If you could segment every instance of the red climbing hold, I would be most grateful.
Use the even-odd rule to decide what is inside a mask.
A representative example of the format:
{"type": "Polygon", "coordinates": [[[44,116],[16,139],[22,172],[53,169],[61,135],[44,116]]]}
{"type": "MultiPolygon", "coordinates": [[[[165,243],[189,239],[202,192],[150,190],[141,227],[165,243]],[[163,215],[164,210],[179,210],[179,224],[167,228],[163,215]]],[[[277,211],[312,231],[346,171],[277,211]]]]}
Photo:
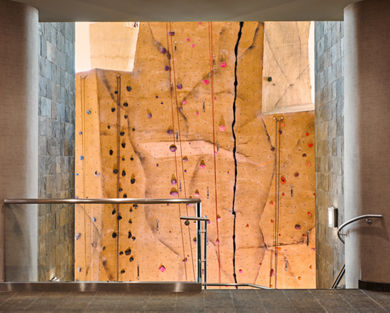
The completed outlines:
{"type": "Polygon", "coordinates": [[[313,143],[309,142],[308,145],[309,148],[312,148],[313,147],[313,143]]]}
{"type": "Polygon", "coordinates": [[[286,179],[284,176],[281,176],[280,181],[281,179],[281,184],[285,184],[287,180],[286,179]]]}
{"type": "Polygon", "coordinates": [[[309,136],[309,133],[307,132],[304,134],[307,136],[309,136]]]}

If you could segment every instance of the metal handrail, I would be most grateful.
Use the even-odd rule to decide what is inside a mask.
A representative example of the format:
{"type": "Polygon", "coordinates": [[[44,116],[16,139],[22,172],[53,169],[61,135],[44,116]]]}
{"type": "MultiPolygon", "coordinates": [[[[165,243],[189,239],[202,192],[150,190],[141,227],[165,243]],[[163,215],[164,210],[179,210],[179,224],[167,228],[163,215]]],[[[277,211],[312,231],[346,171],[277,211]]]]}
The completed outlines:
{"type": "Polygon", "coordinates": [[[365,214],[351,219],[342,224],[338,229],[337,234],[340,241],[344,244],[345,244],[345,242],[342,238],[341,235],[341,230],[347,226],[348,225],[354,222],[365,219],[368,224],[370,224],[373,222],[369,219],[374,218],[383,218],[383,215],[379,214],[365,214]]]}
{"type": "Polygon", "coordinates": [[[205,283],[207,284],[203,284],[203,286],[218,287],[218,286],[225,287],[249,287],[261,289],[273,289],[264,286],[248,283],[205,283]]]}
{"type": "MultiPolygon", "coordinates": [[[[379,214],[366,214],[351,219],[345,222],[341,225],[340,226],[337,231],[337,235],[340,241],[344,244],[345,244],[345,242],[342,237],[341,230],[347,226],[348,225],[357,221],[365,219],[368,224],[372,224],[371,218],[383,218],[383,215],[379,214]]],[[[345,264],[343,264],[343,265],[335,279],[332,285],[331,289],[336,289],[341,280],[345,273],[345,264]]]]}
{"type": "Polygon", "coordinates": [[[163,199],[157,199],[135,198],[98,198],[94,199],[84,198],[79,199],[63,198],[53,199],[4,199],[3,202],[5,204],[164,204],[168,203],[181,204],[197,203],[201,203],[201,199],[197,198],[185,198],[163,199]]]}
{"type": "MultiPolygon", "coordinates": [[[[4,205],[11,204],[118,204],[171,204],[189,204],[193,203],[196,204],[196,218],[201,218],[201,199],[197,198],[182,198],[158,199],[136,198],[102,198],[90,199],[86,198],[82,199],[60,198],[55,199],[4,199],[3,202],[4,205]]],[[[198,265],[197,278],[197,283],[201,284],[202,282],[201,237],[201,221],[197,220],[196,226],[197,230],[196,242],[197,246],[197,261],[198,265]]],[[[207,229],[207,226],[204,227],[207,229]]],[[[207,235],[206,238],[207,241],[207,235]]]]}

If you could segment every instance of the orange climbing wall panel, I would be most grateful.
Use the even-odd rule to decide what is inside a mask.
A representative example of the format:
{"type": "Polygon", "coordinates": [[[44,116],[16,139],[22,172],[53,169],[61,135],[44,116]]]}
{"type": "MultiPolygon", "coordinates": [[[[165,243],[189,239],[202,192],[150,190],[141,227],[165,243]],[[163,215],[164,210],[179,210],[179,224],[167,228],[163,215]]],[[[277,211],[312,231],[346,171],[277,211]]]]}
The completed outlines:
{"type": "MultiPolygon", "coordinates": [[[[234,272],[238,282],[246,282],[281,288],[304,288],[315,287],[315,264],[314,125],[314,112],[307,112],[279,115],[284,117],[277,128],[273,115],[262,115],[262,104],[264,24],[255,22],[244,22],[239,39],[240,24],[235,22],[202,23],[141,23],[138,38],[133,72],[119,72],[96,69],[78,74],[76,80],[76,193],[78,197],[161,198],[188,197],[201,197],[203,214],[210,218],[208,252],[208,282],[234,282],[234,272]],[[234,49],[237,43],[237,70],[235,75],[236,54],[234,49]],[[275,165],[281,169],[275,180],[275,165]],[[276,135],[280,138],[280,147],[275,143],[276,135]],[[279,191],[275,196],[275,181],[279,191]],[[279,226],[275,229],[276,219],[279,226]]],[[[178,220],[180,215],[195,215],[194,207],[181,205],[119,205],[78,205],[76,209],[76,280],[167,281],[195,280],[195,229],[193,224],[186,226],[178,220]]]]}

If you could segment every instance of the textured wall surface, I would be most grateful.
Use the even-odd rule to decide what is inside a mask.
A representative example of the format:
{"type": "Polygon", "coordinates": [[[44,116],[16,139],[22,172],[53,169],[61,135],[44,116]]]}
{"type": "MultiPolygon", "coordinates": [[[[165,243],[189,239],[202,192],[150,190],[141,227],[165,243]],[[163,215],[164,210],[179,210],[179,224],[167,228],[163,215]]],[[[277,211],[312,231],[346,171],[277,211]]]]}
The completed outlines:
{"type": "MultiPolygon", "coordinates": [[[[40,39],[40,48],[39,111],[39,198],[74,198],[74,129],[75,121],[74,114],[75,98],[74,67],[74,23],[40,23],[39,27],[40,39]]],[[[57,277],[64,280],[73,280],[74,246],[74,219],[73,206],[59,205],[39,205],[39,280],[47,280],[57,277]]]]}
{"type": "Polygon", "coordinates": [[[316,93],[316,117],[316,204],[317,214],[316,218],[317,236],[317,288],[329,288],[344,262],[344,248],[337,238],[336,229],[328,227],[328,207],[333,206],[339,209],[339,223],[344,221],[343,174],[343,153],[344,147],[343,126],[344,114],[343,110],[344,100],[343,37],[343,22],[316,22],[315,31],[316,85],[315,89],[316,93]]]}
{"type": "MultiPolygon", "coordinates": [[[[76,126],[76,195],[80,197],[140,197],[155,198],[198,197],[202,198],[203,214],[210,216],[208,254],[208,269],[209,281],[233,282],[235,275],[238,282],[250,282],[275,287],[315,287],[314,111],[282,115],[284,119],[276,124],[274,116],[262,114],[262,85],[267,79],[263,74],[262,60],[264,43],[263,23],[247,22],[241,28],[239,23],[141,23],[133,73],[96,70],[77,74],[76,126]],[[275,170],[275,155],[280,155],[280,170],[275,170]],[[280,145],[275,143],[276,137],[280,139],[280,145]],[[279,190],[275,195],[275,183],[279,190]]],[[[178,220],[180,215],[194,215],[194,208],[174,205],[123,206],[79,205],[76,214],[75,233],[76,243],[76,280],[194,280],[195,233],[193,225],[186,226],[178,220]]]]}

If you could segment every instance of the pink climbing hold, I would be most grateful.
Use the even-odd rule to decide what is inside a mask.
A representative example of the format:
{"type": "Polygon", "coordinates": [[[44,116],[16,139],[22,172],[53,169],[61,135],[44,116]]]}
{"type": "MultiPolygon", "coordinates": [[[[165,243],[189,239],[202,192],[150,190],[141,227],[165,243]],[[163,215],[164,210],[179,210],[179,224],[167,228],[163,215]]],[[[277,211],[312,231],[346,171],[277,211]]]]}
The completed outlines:
{"type": "Polygon", "coordinates": [[[221,216],[219,215],[217,215],[217,221],[220,222],[221,220],[221,216]]]}
{"type": "Polygon", "coordinates": [[[201,169],[202,168],[205,168],[206,166],[205,162],[202,160],[200,164],[201,169]]]}
{"type": "Polygon", "coordinates": [[[177,197],[178,195],[178,193],[176,189],[174,188],[172,188],[170,192],[170,195],[173,197],[177,197]]]}
{"type": "Polygon", "coordinates": [[[206,79],[202,81],[205,83],[203,84],[207,85],[211,82],[210,81],[206,79]]]}
{"type": "Polygon", "coordinates": [[[173,143],[169,148],[171,152],[176,152],[177,148],[173,143]]]}
{"type": "Polygon", "coordinates": [[[190,38],[186,38],[186,41],[189,42],[190,42],[190,38]]]}
{"type": "Polygon", "coordinates": [[[163,265],[162,264],[159,268],[160,272],[165,272],[166,270],[165,266],[163,265]]]}
{"type": "Polygon", "coordinates": [[[176,185],[177,183],[177,181],[174,177],[173,179],[172,177],[171,182],[172,185],[176,185]]]}
{"type": "Polygon", "coordinates": [[[239,272],[240,274],[244,272],[243,271],[242,269],[239,269],[239,272]]]}
{"type": "Polygon", "coordinates": [[[220,66],[221,68],[225,68],[227,66],[226,62],[221,62],[220,66]]]}
{"type": "Polygon", "coordinates": [[[195,44],[190,45],[192,46],[193,49],[195,46],[195,44]]]}
{"type": "Polygon", "coordinates": [[[200,195],[199,191],[197,190],[196,189],[194,194],[196,198],[197,196],[197,199],[200,195]]]}
{"type": "Polygon", "coordinates": [[[222,133],[223,132],[226,130],[226,126],[224,125],[219,125],[219,129],[222,133]]]}
{"type": "Polygon", "coordinates": [[[196,111],[196,116],[199,116],[199,111],[196,111]]]}
{"type": "Polygon", "coordinates": [[[188,102],[185,100],[183,100],[182,103],[184,105],[188,102]]]}

